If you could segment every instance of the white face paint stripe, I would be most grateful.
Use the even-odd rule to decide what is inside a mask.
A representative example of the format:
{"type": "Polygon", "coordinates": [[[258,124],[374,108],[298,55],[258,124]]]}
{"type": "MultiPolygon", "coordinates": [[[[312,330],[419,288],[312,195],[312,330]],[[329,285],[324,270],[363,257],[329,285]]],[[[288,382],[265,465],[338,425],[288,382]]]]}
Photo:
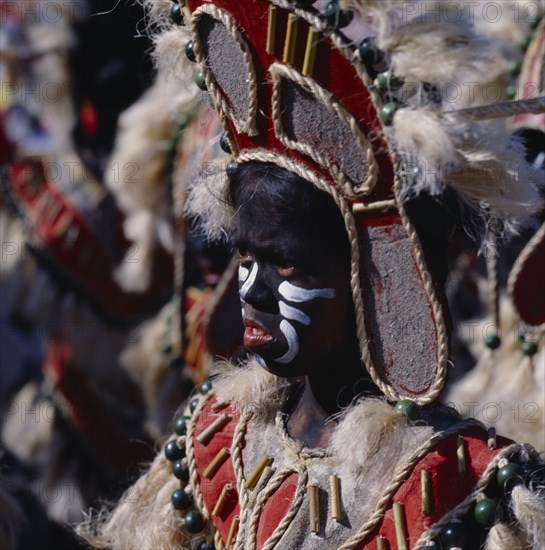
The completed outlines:
{"type": "Polygon", "coordinates": [[[241,264],[238,269],[238,279],[240,283],[244,283],[248,277],[249,273],[249,269],[243,266],[241,264]]]}
{"type": "Polygon", "coordinates": [[[258,269],[257,262],[254,262],[251,270],[249,275],[240,289],[240,295],[243,300],[245,299],[246,295],[255,281],[257,274],[258,269]]]}
{"type": "Polygon", "coordinates": [[[310,317],[298,309],[288,305],[284,302],[280,301],[279,304],[280,313],[284,318],[294,320],[299,322],[305,325],[309,325],[311,320],[310,317]]]}
{"type": "Polygon", "coordinates": [[[336,296],[335,290],[331,288],[319,289],[305,289],[294,285],[285,280],[280,285],[278,289],[283,298],[288,301],[297,303],[306,302],[318,298],[325,298],[330,299],[336,296]]]}
{"type": "Polygon", "coordinates": [[[291,362],[295,358],[298,353],[299,349],[299,345],[298,338],[296,331],[292,325],[286,320],[282,320],[280,324],[280,329],[284,335],[288,344],[288,349],[286,353],[282,356],[275,360],[279,363],[285,364],[291,362]]]}

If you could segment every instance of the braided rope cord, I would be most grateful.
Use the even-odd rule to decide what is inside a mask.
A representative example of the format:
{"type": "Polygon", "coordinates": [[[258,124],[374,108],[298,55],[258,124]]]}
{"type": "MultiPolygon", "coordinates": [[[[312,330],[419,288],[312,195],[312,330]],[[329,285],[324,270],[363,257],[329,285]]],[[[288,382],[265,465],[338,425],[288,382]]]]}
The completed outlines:
{"type": "Polygon", "coordinates": [[[515,443],[501,450],[488,465],[483,474],[477,483],[474,489],[464,500],[437,522],[418,539],[414,548],[417,550],[425,546],[441,534],[442,529],[449,523],[467,513],[477,498],[483,491],[495,475],[495,470],[501,460],[505,458],[521,451],[526,451],[527,446],[515,443]]]}
{"type": "Polygon", "coordinates": [[[203,4],[193,12],[190,22],[195,54],[202,67],[208,91],[212,96],[216,105],[232,120],[239,133],[246,133],[250,136],[258,135],[256,121],[258,110],[258,86],[252,54],[239,29],[236,22],[229,13],[211,4],[203,4]],[[235,113],[233,108],[228,102],[207,65],[198,31],[198,22],[203,15],[208,15],[220,22],[228,29],[233,39],[239,46],[242,52],[248,76],[248,117],[244,120],[240,119],[235,113]]]}
{"type": "Polygon", "coordinates": [[[193,497],[206,522],[210,519],[210,514],[206,507],[200,488],[199,476],[195,462],[194,449],[195,429],[197,421],[203,409],[215,394],[214,390],[210,390],[200,401],[187,423],[186,438],[186,453],[190,474],[190,482],[193,489],[193,497]]]}
{"type": "Polygon", "coordinates": [[[330,171],[336,181],[344,190],[348,196],[355,198],[368,194],[374,189],[378,178],[379,170],[372,148],[352,115],[336,100],[332,94],[318,85],[310,78],[304,76],[294,68],[278,63],[273,63],[269,69],[273,80],[272,109],[273,121],[276,135],[281,142],[288,147],[304,154],[311,158],[320,165],[330,171]],[[290,139],[285,132],[282,121],[281,83],[283,79],[290,79],[313,95],[332,112],[349,128],[359,147],[366,154],[367,168],[367,174],[365,180],[354,187],[339,167],[309,145],[290,139]]]}
{"type": "Polygon", "coordinates": [[[418,463],[435,445],[453,435],[459,434],[462,429],[466,427],[478,426],[482,427],[481,423],[473,419],[469,419],[458,424],[446,430],[436,433],[419,448],[413,454],[407,462],[397,469],[391,482],[387,487],[377,503],[374,511],[369,518],[359,530],[342,544],[338,550],[353,550],[364,541],[367,536],[372,533],[383,518],[395,493],[410,475],[414,468],[418,463]]]}

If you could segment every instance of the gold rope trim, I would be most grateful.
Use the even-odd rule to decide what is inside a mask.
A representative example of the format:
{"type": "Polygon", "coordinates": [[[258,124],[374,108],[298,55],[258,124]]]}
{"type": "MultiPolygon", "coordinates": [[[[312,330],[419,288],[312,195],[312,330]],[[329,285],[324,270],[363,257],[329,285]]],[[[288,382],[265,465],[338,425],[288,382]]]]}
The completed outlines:
{"type": "Polygon", "coordinates": [[[238,132],[253,136],[257,135],[258,91],[257,80],[251,52],[235,21],[228,12],[222,10],[211,4],[204,4],[194,11],[190,22],[196,57],[201,65],[208,90],[212,96],[216,105],[232,120],[238,132]],[[236,116],[232,107],[226,100],[224,95],[217,83],[213,74],[204,59],[202,46],[198,29],[198,22],[204,15],[209,15],[224,25],[229,31],[233,39],[239,46],[242,52],[248,76],[248,119],[242,120],[236,116]]]}

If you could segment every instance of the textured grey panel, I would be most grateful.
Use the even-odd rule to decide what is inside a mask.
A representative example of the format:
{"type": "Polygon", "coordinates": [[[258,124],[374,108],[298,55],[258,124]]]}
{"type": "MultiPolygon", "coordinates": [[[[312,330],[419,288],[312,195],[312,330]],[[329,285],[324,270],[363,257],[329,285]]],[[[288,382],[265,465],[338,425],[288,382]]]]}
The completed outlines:
{"type": "Polygon", "coordinates": [[[437,363],[437,333],[430,302],[424,289],[420,274],[412,254],[411,243],[402,225],[383,227],[367,227],[361,230],[361,254],[360,269],[362,273],[367,334],[370,339],[372,358],[379,374],[384,374],[396,391],[402,395],[417,395],[426,391],[434,381],[437,363]]]}
{"type": "Polygon", "coordinates": [[[229,30],[219,21],[208,15],[202,15],[198,21],[199,33],[202,44],[204,55],[217,83],[221,88],[236,117],[241,120],[246,120],[249,115],[249,78],[241,48],[233,38],[229,30]]]}
{"type": "Polygon", "coordinates": [[[351,182],[359,186],[364,180],[368,171],[366,156],[359,146],[349,127],[340,119],[334,111],[329,109],[317,98],[308,91],[291,80],[283,79],[281,84],[282,110],[282,121],[284,130],[288,138],[301,143],[309,145],[329,161],[337,165],[351,182]]]}

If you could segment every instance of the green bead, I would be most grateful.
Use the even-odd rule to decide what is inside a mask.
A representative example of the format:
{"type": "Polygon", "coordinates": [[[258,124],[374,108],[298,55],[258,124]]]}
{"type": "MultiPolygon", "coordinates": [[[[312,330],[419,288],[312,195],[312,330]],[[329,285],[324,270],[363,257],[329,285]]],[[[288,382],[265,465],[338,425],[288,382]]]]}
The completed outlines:
{"type": "Polygon", "coordinates": [[[212,388],[212,384],[211,380],[208,380],[201,384],[201,386],[199,387],[199,391],[202,395],[206,395],[212,388]]]}
{"type": "Polygon", "coordinates": [[[384,60],[384,53],[376,45],[374,37],[368,37],[363,40],[360,44],[358,48],[359,55],[362,62],[369,68],[380,63],[384,60]]]}
{"type": "Polygon", "coordinates": [[[172,22],[178,25],[182,25],[184,23],[184,19],[182,9],[180,5],[178,4],[173,4],[170,11],[170,18],[172,22]]]}
{"type": "Polygon", "coordinates": [[[191,507],[192,503],[192,497],[186,493],[183,489],[178,489],[174,491],[171,497],[171,501],[174,508],[178,510],[185,510],[191,507]]]}
{"type": "Polygon", "coordinates": [[[455,548],[462,548],[466,545],[468,537],[468,531],[465,525],[461,523],[450,523],[443,529],[441,533],[441,537],[443,544],[446,549],[455,548]]]}
{"type": "Polygon", "coordinates": [[[402,413],[405,416],[412,420],[416,420],[420,418],[421,413],[419,405],[413,401],[409,400],[402,400],[395,404],[395,409],[402,413]]]}
{"type": "Polygon", "coordinates": [[[520,40],[518,46],[521,51],[524,52],[527,50],[531,42],[532,38],[530,35],[524,35],[520,40]]]}
{"type": "Polygon", "coordinates": [[[531,357],[536,354],[538,350],[538,346],[536,342],[530,341],[525,341],[524,343],[523,341],[521,348],[524,355],[527,356],[531,357]]]}
{"type": "Polygon", "coordinates": [[[338,0],[333,0],[327,4],[323,14],[328,24],[337,29],[343,28],[349,25],[353,18],[353,12],[344,10],[341,9],[339,5],[338,0]]]}
{"type": "Polygon", "coordinates": [[[191,39],[186,45],[185,48],[185,53],[188,59],[192,62],[196,62],[196,55],[194,49],[194,43],[191,39]]]}
{"type": "Polygon", "coordinates": [[[181,459],[185,457],[185,449],[178,447],[176,440],[170,440],[165,446],[164,452],[165,456],[169,461],[174,462],[181,459]]]}
{"type": "Polygon", "coordinates": [[[384,125],[388,126],[393,123],[394,116],[400,106],[398,102],[389,102],[384,105],[380,111],[379,116],[380,120],[382,121],[384,125]]]}
{"type": "Polygon", "coordinates": [[[190,407],[189,405],[190,411],[192,414],[195,410],[199,402],[199,398],[197,396],[190,401],[190,407]]]}
{"type": "Polygon", "coordinates": [[[515,84],[511,84],[507,86],[505,94],[507,99],[513,99],[516,97],[517,91],[517,87],[515,84]]]}
{"type": "Polygon", "coordinates": [[[487,347],[492,350],[494,350],[498,348],[501,344],[501,340],[499,336],[495,334],[491,335],[486,335],[484,338],[484,342],[487,347]]]}
{"type": "Polygon", "coordinates": [[[520,61],[511,61],[509,64],[508,69],[508,73],[513,77],[514,77],[518,76],[521,70],[522,66],[522,62],[520,61]]]}
{"type": "Polygon", "coordinates": [[[226,174],[230,179],[233,175],[238,166],[237,162],[233,159],[231,159],[227,164],[226,169],[226,174]]]}
{"type": "Polygon", "coordinates": [[[226,133],[222,133],[220,140],[220,145],[222,150],[227,153],[230,154],[232,153],[231,147],[228,139],[226,133]]]}
{"type": "Polygon", "coordinates": [[[512,489],[516,485],[522,482],[523,478],[523,471],[522,466],[516,463],[509,463],[498,470],[496,478],[499,486],[508,491],[512,489]]]}
{"type": "Polygon", "coordinates": [[[404,84],[403,80],[396,78],[392,70],[391,69],[386,71],[382,72],[377,75],[376,82],[377,86],[384,92],[389,91],[395,91],[400,89],[404,84]]]}
{"type": "Polygon", "coordinates": [[[201,513],[197,511],[190,511],[184,515],[184,525],[187,530],[192,533],[197,533],[203,530],[205,526],[205,522],[203,517],[201,513]]]}
{"type": "Polygon", "coordinates": [[[180,480],[186,482],[189,480],[189,476],[190,472],[188,467],[182,463],[182,460],[177,460],[173,465],[172,470],[175,477],[180,480]]]}
{"type": "Polygon", "coordinates": [[[477,522],[481,525],[487,527],[491,527],[496,522],[498,510],[498,502],[495,500],[486,498],[476,503],[474,510],[474,517],[477,522]]]}
{"type": "Polygon", "coordinates": [[[204,74],[202,70],[198,70],[194,78],[195,82],[200,89],[204,91],[208,90],[207,89],[204,74]]]}
{"type": "Polygon", "coordinates": [[[175,418],[173,425],[173,430],[178,436],[182,436],[186,434],[187,426],[187,422],[190,418],[188,416],[180,415],[175,418]]]}

